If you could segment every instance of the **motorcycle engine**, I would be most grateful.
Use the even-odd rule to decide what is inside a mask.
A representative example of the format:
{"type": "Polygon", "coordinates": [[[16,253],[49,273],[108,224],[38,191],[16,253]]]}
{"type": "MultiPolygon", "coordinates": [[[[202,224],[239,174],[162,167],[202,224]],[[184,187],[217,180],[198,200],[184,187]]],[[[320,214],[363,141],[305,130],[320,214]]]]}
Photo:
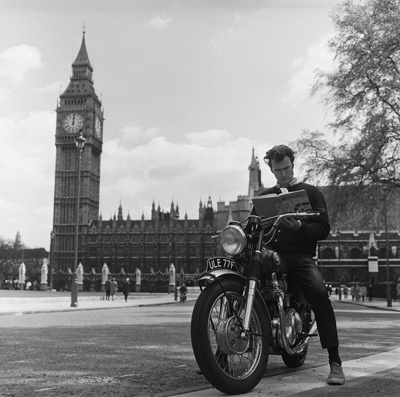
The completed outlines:
{"type": "MultiPolygon", "coordinates": [[[[286,309],[284,314],[285,316],[285,328],[286,334],[285,336],[290,346],[293,346],[296,342],[298,334],[302,332],[302,328],[303,324],[300,315],[296,311],[296,310],[292,308],[286,309]]],[[[279,326],[277,329],[277,337],[276,339],[280,347],[284,347],[282,340],[282,332],[279,326]]]]}

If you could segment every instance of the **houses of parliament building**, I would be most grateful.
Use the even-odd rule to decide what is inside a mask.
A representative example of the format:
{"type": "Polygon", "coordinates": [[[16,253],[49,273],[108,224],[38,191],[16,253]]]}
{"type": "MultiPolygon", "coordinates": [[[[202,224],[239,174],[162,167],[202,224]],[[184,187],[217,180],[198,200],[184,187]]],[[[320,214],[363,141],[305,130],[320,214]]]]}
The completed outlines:
{"type": "MultiPolygon", "coordinates": [[[[160,206],[152,203],[151,218],[134,220],[128,215],[124,219],[123,208],[120,202],[116,216],[106,220],[99,214],[99,200],[101,169],[101,158],[104,135],[102,103],[96,94],[93,82],[93,69],[89,59],[84,34],[77,57],[72,65],[72,73],[68,87],[60,96],[57,107],[55,143],[56,147],[56,157],[53,226],[53,237],[51,247],[54,270],[66,272],[73,267],[75,240],[76,208],[78,188],[78,161],[79,151],[76,146],[76,139],[82,133],[85,141],[81,156],[79,207],[78,262],[83,264],[85,273],[94,269],[98,274],[105,262],[112,273],[119,273],[123,268],[125,273],[134,273],[137,267],[144,273],[152,271],[166,271],[172,262],[177,269],[189,273],[201,271],[207,258],[215,254],[216,247],[212,236],[226,225],[228,218],[243,219],[249,214],[250,200],[245,196],[238,199],[234,206],[228,208],[224,203],[218,203],[219,210],[215,211],[210,196],[204,204],[200,199],[199,206],[198,219],[188,219],[188,215],[181,216],[178,205],[172,202],[168,211],[164,211],[160,206]]],[[[250,191],[259,190],[261,177],[253,150],[250,191]]]]}
{"type": "MultiPolygon", "coordinates": [[[[51,259],[53,271],[69,273],[74,263],[75,232],[78,190],[79,184],[78,263],[82,264],[85,273],[100,273],[105,263],[113,274],[119,274],[122,270],[127,274],[134,274],[137,268],[144,273],[165,272],[173,262],[178,273],[195,274],[203,270],[207,258],[217,254],[217,246],[212,237],[226,225],[229,220],[244,221],[251,212],[251,198],[262,188],[261,173],[258,161],[253,149],[250,159],[248,193],[227,204],[218,201],[215,209],[210,196],[206,202],[199,201],[198,219],[191,219],[180,213],[178,205],[172,202],[167,212],[153,201],[150,220],[143,215],[140,219],[131,219],[128,214],[125,218],[122,203],[116,203],[117,213],[110,219],[104,219],[99,214],[99,201],[101,170],[101,158],[104,135],[103,124],[104,116],[102,104],[95,91],[92,75],[94,71],[89,59],[84,34],[77,57],[72,65],[72,73],[68,87],[60,96],[57,107],[55,142],[56,152],[53,228],[51,247],[51,259]],[[85,139],[83,151],[77,150],[76,140],[81,133],[85,139]]],[[[357,282],[379,284],[396,282],[400,275],[400,198],[398,193],[393,193],[388,199],[389,228],[386,234],[382,216],[375,217],[364,208],[355,213],[344,213],[338,221],[331,222],[332,229],[329,238],[319,244],[316,259],[327,282],[336,283],[353,283],[357,282]]],[[[330,201],[329,188],[324,188],[329,209],[330,201]]]]}

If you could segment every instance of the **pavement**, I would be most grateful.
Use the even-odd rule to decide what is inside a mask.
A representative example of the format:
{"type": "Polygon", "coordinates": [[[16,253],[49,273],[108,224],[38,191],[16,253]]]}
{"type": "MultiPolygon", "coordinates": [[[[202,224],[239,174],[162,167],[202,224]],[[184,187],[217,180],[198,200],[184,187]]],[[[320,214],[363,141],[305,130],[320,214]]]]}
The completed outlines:
{"type": "MultiPolygon", "coordinates": [[[[166,293],[131,293],[126,303],[122,294],[115,295],[114,300],[105,300],[105,293],[78,293],[78,303],[76,307],[71,307],[71,294],[67,292],[27,291],[16,291],[0,290],[0,316],[9,315],[21,315],[37,313],[44,313],[74,311],[111,309],[131,307],[154,306],[179,303],[179,295],[175,301],[175,295],[166,293]]],[[[197,299],[199,293],[198,289],[188,290],[187,299],[189,301],[197,299]]]]}
{"type": "MultiPolygon", "coordinates": [[[[382,396],[388,397],[400,395],[400,348],[342,363],[346,377],[346,384],[342,386],[327,386],[326,381],[329,370],[328,364],[304,369],[290,369],[286,372],[263,378],[253,390],[246,394],[247,397],[269,396],[280,397],[296,396],[301,397],[331,397],[349,395],[353,397],[382,396]]],[[[130,293],[127,303],[120,294],[110,301],[104,299],[104,293],[86,293],[78,294],[78,307],[70,307],[70,293],[23,291],[8,291],[0,290],[0,316],[11,315],[24,315],[36,313],[44,313],[85,310],[100,310],[131,307],[150,306],[156,306],[170,304],[179,304],[179,296],[176,301],[174,294],[160,293],[130,293]]],[[[341,299],[340,304],[355,304],[378,310],[388,310],[400,313],[400,306],[399,301],[393,301],[391,307],[387,307],[387,301],[382,299],[375,299],[371,301],[354,301],[350,299],[341,299]]],[[[186,390],[174,395],[170,394],[165,395],[180,397],[217,397],[225,395],[212,387],[206,389],[196,390],[186,390]]],[[[196,300],[199,292],[197,288],[188,290],[188,301],[196,300]]],[[[331,295],[331,301],[339,301],[338,297],[331,295]]]]}
{"type": "MultiPolygon", "coordinates": [[[[342,386],[328,386],[326,380],[330,369],[328,364],[305,369],[288,369],[283,373],[263,378],[257,386],[250,392],[237,396],[256,397],[264,396],[277,397],[287,397],[291,396],[302,397],[342,397],[348,395],[354,397],[396,397],[400,396],[400,348],[344,362],[342,364],[346,378],[346,383],[342,386]]],[[[344,304],[354,304],[377,310],[388,310],[394,312],[400,312],[400,306],[399,301],[393,301],[391,307],[387,307],[387,301],[382,299],[364,300],[354,301],[350,298],[339,300],[344,304]]],[[[214,388],[198,390],[173,395],[169,397],[220,397],[226,395],[214,388]]],[[[331,301],[339,301],[338,296],[332,295],[331,301]]]]}

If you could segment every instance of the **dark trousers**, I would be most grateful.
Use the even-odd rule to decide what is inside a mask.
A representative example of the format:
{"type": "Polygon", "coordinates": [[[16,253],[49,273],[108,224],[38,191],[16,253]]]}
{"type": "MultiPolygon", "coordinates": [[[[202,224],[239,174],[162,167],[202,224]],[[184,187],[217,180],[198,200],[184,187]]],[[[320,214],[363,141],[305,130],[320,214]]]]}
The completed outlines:
{"type": "Polygon", "coordinates": [[[287,272],[289,284],[295,282],[299,290],[303,293],[306,300],[311,306],[314,313],[318,328],[319,335],[322,348],[328,348],[335,347],[339,345],[336,321],[335,315],[321,274],[311,255],[298,254],[294,255],[282,255],[288,267],[288,272],[287,272]]]}

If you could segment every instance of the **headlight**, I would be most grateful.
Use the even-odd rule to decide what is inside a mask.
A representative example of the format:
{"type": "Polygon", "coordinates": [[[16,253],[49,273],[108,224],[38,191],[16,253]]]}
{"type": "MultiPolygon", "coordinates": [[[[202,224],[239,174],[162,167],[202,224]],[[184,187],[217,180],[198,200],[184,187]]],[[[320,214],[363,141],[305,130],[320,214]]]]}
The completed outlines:
{"type": "Polygon", "coordinates": [[[222,247],[227,254],[232,255],[236,255],[240,253],[245,248],[246,244],[246,236],[244,232],[241,227],[234,225],[229,225],[223,229],[220,236],[220,242],[222,247]]]}

